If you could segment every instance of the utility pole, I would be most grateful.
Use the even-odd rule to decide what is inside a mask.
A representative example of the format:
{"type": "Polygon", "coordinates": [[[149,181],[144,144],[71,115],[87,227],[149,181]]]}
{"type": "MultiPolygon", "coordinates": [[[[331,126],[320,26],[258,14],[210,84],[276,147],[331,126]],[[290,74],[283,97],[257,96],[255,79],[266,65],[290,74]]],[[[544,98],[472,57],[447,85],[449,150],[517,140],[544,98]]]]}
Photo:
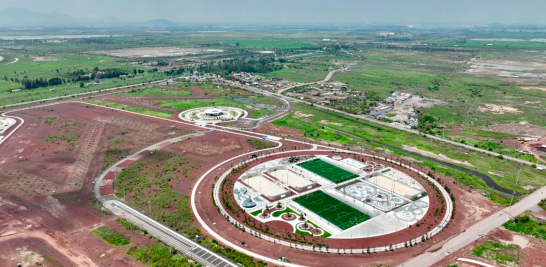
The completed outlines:
{"type": "MultiPolygon", "coordinates": [[[[516,187],[517,187],[519,180],[520,175],[522,170],[523,163],[521,163],[516,182],[516,187]]],[[[510,203],[509,207],[510,205],[511,207],[515,194],[515,190],[514,188],[513,193],[510,203]]]]}

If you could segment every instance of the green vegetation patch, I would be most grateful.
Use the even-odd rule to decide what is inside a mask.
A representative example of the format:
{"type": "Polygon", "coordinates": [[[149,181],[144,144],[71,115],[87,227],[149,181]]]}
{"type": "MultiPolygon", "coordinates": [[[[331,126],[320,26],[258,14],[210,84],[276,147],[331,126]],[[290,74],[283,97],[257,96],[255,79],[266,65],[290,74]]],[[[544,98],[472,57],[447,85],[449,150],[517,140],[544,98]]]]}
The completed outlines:
{"type": "Polygon", "coordinates": [[[262,213],[263,209],[259,209],[261,210],[257,210],[251,213],[251,215],[256,216],[257,216],[262,213]]]}
{"type": "Polygon", "coordinates": [[[159,105],[162,107],[169,108],[182,111],[190,109],[203,107],[224,106],[234,107],[244,109],[251,113],[254,118],[259,118],[265,115],[269,115],[273,113],[273,112],[265,108],[254,108],[240,101],[237,101],[232,98],[224,96],[218,96],[208,99],[188,99],[166,100],[160,100],[161,104],[159,105]]]}
{"type": "Polygon", "coordinates": [[[47,118],[46,116],[44,123],[48,125],[50,125],[57,119],[56,117],[52,117],[48,116],[47,118]]]}
{"type": "Polygon", "coordinates": [[[213,252],[221,255],[242,266],[247,267],[266,267],[267,263],[260,261],[255,262],[253,257],[249,256],[245,254],[224,246],[220,245],[217,240],[206,239],[202,240],[202,244],[209,248],[213,252]]]}
{"type": "Polygon", "coordinates": [[[472,255],[486,259],[494,261],[498,263],[511,266],[515,266],[519,265],[520,253],[520,249],[513,245],[505,245],[501,243],[497,242],[490,241],[486,241],[485,243],[473,249],[470,253],[472,255]]]}
{"type": "Polygon", "coordinates": [[[44,138],[45,141],[49,143],[55,143],[59,141],[59,140],[62,141],[68,142],[70,143],[75,141],[78,139],[78,135],[74,134],[68,135],[61,134],[59,133],[55,133],[57,134],[50,135],[44,138]]]}
{"type": "Polygon", "coordinates": [[[302,163],[300,163],[297,165],[312,172],[330,181],[335,183],[339,183],[358,177],[358,175],[340,168],[324,161],[320,159],[316,159],[302,163]]]}
{"type": "Polygon", "coordinates": [[[122,93],[119,95],[140,96],[187,96],[191,95],[191,92],[187,90],[175,90],[165,89],[154,87],[150,88],[134,89],[126,93],[122,93]]]}
{"type": "MultiPolygon", "coordinates": [[[[320,227],[314,223],[308,220],[307,219],[307,223],[308,223],[314,226],[315,228],[320,229],[323,231],[323,234],[319,237],[323,238],[327,238],[331,236],[331,234],[320,227]]],[[[299,230],[296,226],[296,233],[301,235],[308,236],[315,236],[309,232],[299,230]]]]}
{"type": "Polygon", "coordinates": [[[195,178],[189,174],[190,170],[197,167],[190,163],[189,159],[185,157],[176,155],[172,153],[159,150],[152,153],[140,160],[135,162],[121,172],[116,179],[115,192],[118,197],[125,197],[125,200],[138,210],[144,210],[148,215],[162,223],[192,238],[200,233],[198,229],[193,223],[193,217],[189,205],[189,196],[180,193],[174,189],[171,183],[195,178]]]}
{"type": "Polygon", "coordinates": [[[507,229],[516,232],[535,237],[546,241],[546,224],[538,222],[532,219],[527,215],[523,215],[516,218],[507,222],[503,226],[507,229]]]}
{"type": "Polygon", "coordinates": [[[127,105],[114,102],[106,101],[95,99],[87,99],[89,100],[85,100],[85,102],[102,106],[118,109],[125,110],[133,112],[161,118],[170,118],[173,114],[173,113],[162,111],[141,107],[127,105]]]}
{"type": "Polygon", "coordinates": [[[313,82],[321,81],[325,78],[328,73],[328,70],[301,69],[283,68],[283,69],[271,72],[264,75],[273,78],[277,78],[294,82],[306,83],[313,82]]]}
{"type": "Polygon", "coordinates": [[[452,140],[482,149],[513,157],[526,160],[532,162],[538,162],[534,156],[526,153],[518,152],[515,148],[504,146],[502,143],[493,141],[486,140],[482,141],[467,137],[459,136],[450,136],[449,138],[452,140]]]}
{"type": "Polygon", "coordinates": [[[130,238],[118,232],[114,229],[111,229],[107,227],[103,226],[104,227],[100,227],[93,231],[96,235],[100,237],[106,241],[110,244],[114,246],[122,246],[126,245],[130,243],[130,238]]]}
{"type": "Polygon", "coordinates": [[[295,104],[291,113],[272,122],[276,125],[305,131],[302,137],[310,138],[314,140],[340,144],[349,146],[359,145],[371,151],[387,148],[397,155],[411,156],[420,160],[416,164],[429,168],[444,175],[454,177],[457,181],[466,186],[485,189],[492,193],[487,196],[496,202],[505,205],[509,204],[509,196],[487,187],[481,179],[471,174],[451,168],[441,167],[436,163],[432,162],[407,154],[393,150],[391,147],[401,148],[410,147],[436,154],[442,154],[451,159],[460,161],[454,164],[489,176],[499,185],[509,190],[514,190],[519,193],[526,194],[530,192],[525,186],[540,187],[546,183],[544,176],[535,168],[515,162],[501,159],[491,156],[486,156],[479,152],[469,150],[446,143],[431,141],[423,136],[401,131],[363,120],[324,110],[305,104],[295,104]],[[518,172],[509,170],[520,170],[519,183],[516,184],[518,172]],[[335,124],[329,123],[325,125],[322,121],[335,122],[335,124]]]}
{"type": "Polygon", "coordinates": [[[315,191],[315,192],[299,197],[295,198],[294,201],[335,225],[341,229],[344,230],[368,220],[372,217],[350,206],[327,194],[321,191],[315,191]]]}
{"type": "Polygon", "coordinates": [[[264,140],[258,139],[247,139],[248,142],[254,149],[259,150],[276,147],[277,145],[276,143],[264,140]]]}
{"type": "Polygon", "coordinates": [[[169,247],[160,242],[156,242],[154,245],[147,247],[134,246],[127,250],[127,254],[148,266],[153,267],[161,267],[165,266],[174,267],[196,267],[201,265],[196,263],[192,263],[183,255],[177,252],[176,250],[169,247]]]}
{"type": "Polygon", "coordinates": [[[136,151],[136,146],[135,142],[125,138],[121,137],[117,137],[113,136],[108,141],[108,146],[104,156],[102,170],[104,170],[110,166],[115,163],[136,151]]]}
{"type": "Polygon", "coordinates": [[[463,133],[476,136],[490,138],[500,138],[498,139],[507,138],[516,138],[517,136],[511,134],[495,132],[481,130],[473,129],[461,129],[460,132],[463,133]]]}

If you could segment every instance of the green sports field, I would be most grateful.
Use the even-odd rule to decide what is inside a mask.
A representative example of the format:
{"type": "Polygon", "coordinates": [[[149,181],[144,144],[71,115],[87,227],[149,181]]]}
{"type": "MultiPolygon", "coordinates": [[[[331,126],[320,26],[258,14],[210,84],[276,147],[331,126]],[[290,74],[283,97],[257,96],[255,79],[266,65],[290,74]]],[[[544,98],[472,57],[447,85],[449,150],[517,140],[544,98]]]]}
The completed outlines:
{"type": "Polygon", "coordinates": [[[328,163],[320,159],[316,159],[309,161],[297,165],[308,170],[330,181],[335,183],[339,183],[358,177],[358,175],[350,172],[328,163]]]}
{"type": "Polygon", "coordinates": [[[350,206],[327,194],[321,191],[315,191],[315,192],[299,197],[295,198],[294,201],[343,230],[344,230],[363,222],[371,218],[370,216],[350,206]]]}

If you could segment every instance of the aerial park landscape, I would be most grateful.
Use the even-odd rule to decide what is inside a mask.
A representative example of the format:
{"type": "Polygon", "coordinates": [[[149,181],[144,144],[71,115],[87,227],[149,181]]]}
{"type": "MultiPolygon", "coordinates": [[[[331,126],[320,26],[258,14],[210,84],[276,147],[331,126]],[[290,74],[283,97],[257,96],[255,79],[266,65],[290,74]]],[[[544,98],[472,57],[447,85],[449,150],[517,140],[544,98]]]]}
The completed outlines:
{"type": "Polygon", "coordinates": [[[307,24],[185,23],[162,20],[131,22],[64,16],[18,8],[6,8],[0,22],[0,266],[452,266],[546,266],[546,194],[546,43],[542,24],[445,25],[425,24],[350,24],[324,26],[305,14],[307,24]]]}

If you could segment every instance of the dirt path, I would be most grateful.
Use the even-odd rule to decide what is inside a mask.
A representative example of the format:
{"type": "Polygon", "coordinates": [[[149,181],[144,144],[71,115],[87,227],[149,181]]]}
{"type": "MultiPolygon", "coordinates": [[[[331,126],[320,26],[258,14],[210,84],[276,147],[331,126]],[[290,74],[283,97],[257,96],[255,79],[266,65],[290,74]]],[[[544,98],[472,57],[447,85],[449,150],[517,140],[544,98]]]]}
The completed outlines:
{"type": "Polygon", "coordinates": [[[61,254],[73,262],[74,266],[78,266],[99,267],[92,260],[88,258],[82,253],[75,251],[74,248],[70,248],[67,241],[58,237],[54,238],[47,234],[43,232],[39,231],[33,231],[31,232],[26,232],[16,233],[10,232],[6,233],[7,235],[0,237],[0,242],[10,240],[21,238],[34,238],[42,240],[49,245],[57,250],[61,254]]]}

